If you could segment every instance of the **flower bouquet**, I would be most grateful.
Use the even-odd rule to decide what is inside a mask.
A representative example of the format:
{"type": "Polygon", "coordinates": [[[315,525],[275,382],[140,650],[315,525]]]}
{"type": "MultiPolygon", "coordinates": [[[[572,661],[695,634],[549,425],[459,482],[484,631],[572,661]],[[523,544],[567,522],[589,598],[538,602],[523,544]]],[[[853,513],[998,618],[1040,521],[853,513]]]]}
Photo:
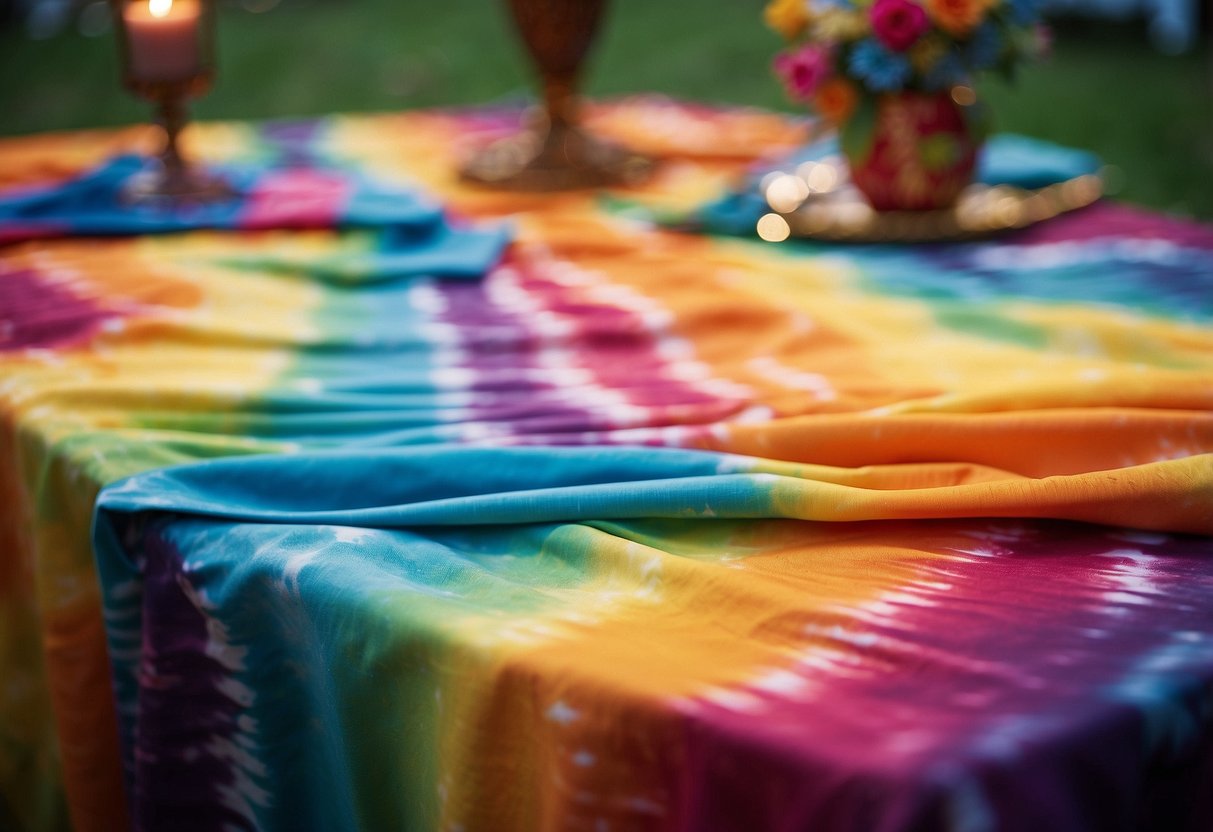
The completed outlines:
{"type": "Polygon", "coordinates": [[[850,165],[853,182],[876,210],[926,210],[950,207],[972,178],[978,149],[987,131],[987,121],[971,84],[977,74],[992,71],[1011,77],[1019,64],[1044,52],[1048,34],[1040,22],[1038,0],[772,0],[765,9],[766,22],[789,42],[789,48],[776,57],[774,67],[792,97],[807,104],[839,127],[842,150],[850,165]]]}

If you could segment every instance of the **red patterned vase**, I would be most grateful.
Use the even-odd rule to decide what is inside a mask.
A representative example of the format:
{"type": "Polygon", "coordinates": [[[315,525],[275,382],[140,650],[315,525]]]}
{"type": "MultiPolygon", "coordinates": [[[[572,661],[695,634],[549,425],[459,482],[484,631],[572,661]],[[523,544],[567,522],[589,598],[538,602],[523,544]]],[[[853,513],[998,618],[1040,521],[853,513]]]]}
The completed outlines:
{"type": "Polygon", "coordinates": [[[936,93],[906,92],[882,95],[865,108],[860,108],[842,129],[842,147],[850,165],[852,180],[874,209],[881,211],[945,209],[952,206],[961,192],[972,180],[980,138],[972,126],[972,116],[946,92],[936,93]]]}

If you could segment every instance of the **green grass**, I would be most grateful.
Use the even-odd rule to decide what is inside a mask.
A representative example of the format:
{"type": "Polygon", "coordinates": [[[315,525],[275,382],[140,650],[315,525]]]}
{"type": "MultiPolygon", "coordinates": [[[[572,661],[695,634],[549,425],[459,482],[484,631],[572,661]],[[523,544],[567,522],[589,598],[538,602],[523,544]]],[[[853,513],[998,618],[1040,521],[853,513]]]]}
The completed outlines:
{"type": "MultiPolygon", "coordinates": [[[[246,119],[482,102],[526,90],[528,75],[499,1],[457,0],[426,4],[396,0],[312,0],[287,3],[259,15],[226,5],[221,13],[220,74],[214,91],[194,108],[199,118],[246,119]]],[[[1095,150],[1122,173],[1122,198],[1167,211],[1213,219],[1213,78],[1208,47],[1178,58],[1151,51],[1137,27],[1061,26],[1052,62],[1027,69],[1014,87],[991,83],[983,91],[996,110],[998,127],[1095,150]]],[[[761,0],[617,0],[592,63],[586,89],[594,95],[654,91],[701,100],[789,109],[767,67],[778,41],[760,22],[761,0]]],[[[68,34],[46,41],[27,41],[16,31],[0,32],[0,134],[119,124],[144,119],[148,110],[119,89],[113,40],[68,34]]]]}

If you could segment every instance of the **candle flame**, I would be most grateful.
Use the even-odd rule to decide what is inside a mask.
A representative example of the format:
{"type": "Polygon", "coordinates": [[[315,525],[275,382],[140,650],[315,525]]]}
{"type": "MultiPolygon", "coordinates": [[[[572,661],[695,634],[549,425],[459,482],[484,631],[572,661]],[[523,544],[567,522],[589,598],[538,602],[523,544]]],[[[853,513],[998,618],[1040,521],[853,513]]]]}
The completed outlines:
{"type": "Polygon", "coordinates": [[[149,0],[149,11],[152,16],[158,18],[164,18],[170,11],[174,0],[149,0]]]}

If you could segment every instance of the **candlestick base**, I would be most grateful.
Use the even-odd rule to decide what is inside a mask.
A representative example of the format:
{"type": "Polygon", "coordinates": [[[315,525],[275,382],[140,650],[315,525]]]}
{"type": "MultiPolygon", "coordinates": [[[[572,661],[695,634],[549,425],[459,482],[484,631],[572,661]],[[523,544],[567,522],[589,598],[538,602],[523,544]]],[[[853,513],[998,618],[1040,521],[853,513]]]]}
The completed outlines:
{"type": "Polygon", "coordinates": [[[239,193],[222,178],[211,173],[193,168],[173,169],[161,166],[133,176],[123,187],[122,199],[128,204],[166,209],[182,206],[210,204],[235,199],[239,193]]]}
{"type": "Polygon", "coordinates": [[[583,189],[616,185],[637,185],[651,174],[653,167],[651,160],[613,144],[601,140],[568,123],[541,118],[536,128],[492,144],[470,160],[460,171],[463,180],[499,189],[536,192],[583,189]]]}
{"type": "Polygon", "coordinates": [[[186,100],[189,94],[189,87],[178,84],[167,84],[149,88],[147,93],[157,107],[157,120],[163,132],[164,144],[152,168],[130,178],[123,190],[123,198],[128,204],[143,205],[167,209],[179,206],[209,204],[234,199],[238,194],[224,179],[190,163],[181,151],[179,137],[187,122],[186,100]]]}

